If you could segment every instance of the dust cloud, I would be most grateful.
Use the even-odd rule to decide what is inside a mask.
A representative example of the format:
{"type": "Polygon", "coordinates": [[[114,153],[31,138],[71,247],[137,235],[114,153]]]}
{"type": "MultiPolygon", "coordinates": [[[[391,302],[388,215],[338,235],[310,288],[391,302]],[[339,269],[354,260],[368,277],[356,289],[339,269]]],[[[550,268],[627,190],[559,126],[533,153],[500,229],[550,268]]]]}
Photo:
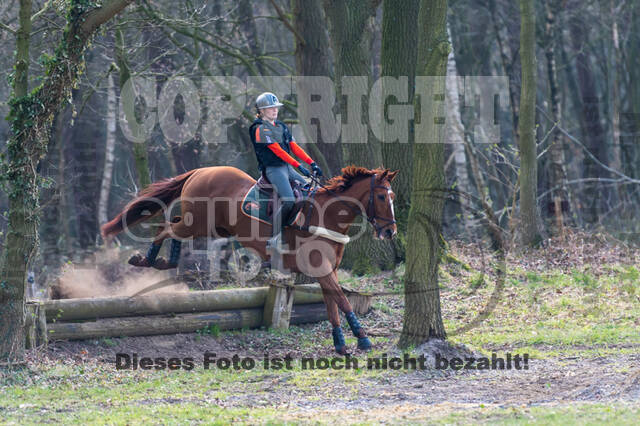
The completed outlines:
{"type": "Polygon", "coordinates": [[[94,256],[95,263],[86,262],[80,265],[74,264],[65,265],[55,285],[54,293],[60,298],[85,298],[115,296],[132,296],[142,291],[147,295],[163,293],[185,292],[189,290],[188,286],[184,283],[174,283],[170,280],[172,276],[170,272],[151,269],[134,267],[127,264],[125,260],[118,256],[117,249],[111,249],[102,251],[94,256]],[[153,285],[154,289],[148,289],[153,285]]]}

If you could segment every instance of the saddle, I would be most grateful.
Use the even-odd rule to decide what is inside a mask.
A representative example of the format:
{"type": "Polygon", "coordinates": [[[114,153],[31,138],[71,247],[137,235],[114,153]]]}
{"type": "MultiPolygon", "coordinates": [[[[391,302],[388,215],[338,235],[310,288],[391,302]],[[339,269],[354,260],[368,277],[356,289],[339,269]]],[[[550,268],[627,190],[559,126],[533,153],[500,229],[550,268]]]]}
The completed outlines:
{"type": "MultiPolygon", "coordinates": [[[[263,172],[254,185],[249,190],[245,196],[242,205],[242,209],[243,213],[266,223],[271,224],[274,211],[278,200],[278,196],[267,176],[263,172]]],[[[290,225],[296,222],[308,193],[308,184],[304,185],[299,183],[298,181],[290,180],[295,199],[293,208],[288,218],[283,218],[286,225],[290,225]]]]}

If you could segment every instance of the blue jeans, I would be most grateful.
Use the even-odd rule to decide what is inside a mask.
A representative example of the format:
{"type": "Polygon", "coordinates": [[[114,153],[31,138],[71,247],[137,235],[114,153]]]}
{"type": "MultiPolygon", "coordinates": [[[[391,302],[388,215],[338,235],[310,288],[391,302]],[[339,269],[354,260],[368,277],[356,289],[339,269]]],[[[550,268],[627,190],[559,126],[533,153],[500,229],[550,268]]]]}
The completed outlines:
{"type": "Polygon", "coordinates": [[[286,165],[274,167],[266,167],[265,174],[273,186],[282,201],[294,201],[294,196],[292,188],[288,180],[293,180],[298,181],[303,184],[305,183],[304,178],[299,173],[295,171],[291,165],[287,164],[286,165]]]}
{"type": "Polygon", "coordinates": [[[283,226],[287,221],[289,215],[294,205],[295,200],[292,188],[289,180],[293,180],[305,183],[304,178],[299,173],[295,171],[291,165],[285,163],[285,165],[273,167],[273,166],[266,167],[265,174],[273,186],[279,198],[280,210],[276,209],[273,216],[273,236],[277,235],[281,230],[283,226]]]}

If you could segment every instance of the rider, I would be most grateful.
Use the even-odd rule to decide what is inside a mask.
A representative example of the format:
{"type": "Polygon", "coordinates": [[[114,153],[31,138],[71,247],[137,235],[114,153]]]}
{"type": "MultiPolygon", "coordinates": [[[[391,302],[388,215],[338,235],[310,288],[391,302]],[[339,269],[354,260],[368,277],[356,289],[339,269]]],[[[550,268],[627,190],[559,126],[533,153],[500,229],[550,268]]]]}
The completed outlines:
{"type": "Polygon", "coordinates": [[[293,180],[305,183],[301,175],[309,177],[310,173],[304,166],[290,155],[292,153],[309,165],[318,176],[322,176],[322,170],[311,158],[294,140],[286,124],[277,120],[278,110],[282,105],[273,93],[265,92],[258,96],[255,104],[257,112],[255,120],[249,129],[260,171],[264,173],[273,186],[280,199],[280,208],[273,214],[273,226],[272,237],[267,244],[267,248],[276,248],[280,246],[282,232],[286,221],[294,205],[294,194],[289,180],[293,180]]]}

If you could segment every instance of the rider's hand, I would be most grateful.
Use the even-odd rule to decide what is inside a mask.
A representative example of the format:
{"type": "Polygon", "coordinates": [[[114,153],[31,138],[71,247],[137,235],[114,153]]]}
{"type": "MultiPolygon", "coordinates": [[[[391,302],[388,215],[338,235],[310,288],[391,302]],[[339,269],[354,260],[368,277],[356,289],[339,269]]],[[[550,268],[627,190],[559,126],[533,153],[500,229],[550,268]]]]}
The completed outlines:
{"type": "Polygon", "coordinates": [[[298,169],[298,171],[306,177],[310,177],[311,175],[311,174],[303,165],[299,165],[297,169],[298,169]]]}
{"type": "Polygon", "coordinates": [[[319,176],[323,176],[323,173],[320,167],[314,162],[309,165],[312,167],[312,171],[318,175],[319,176]]]}

